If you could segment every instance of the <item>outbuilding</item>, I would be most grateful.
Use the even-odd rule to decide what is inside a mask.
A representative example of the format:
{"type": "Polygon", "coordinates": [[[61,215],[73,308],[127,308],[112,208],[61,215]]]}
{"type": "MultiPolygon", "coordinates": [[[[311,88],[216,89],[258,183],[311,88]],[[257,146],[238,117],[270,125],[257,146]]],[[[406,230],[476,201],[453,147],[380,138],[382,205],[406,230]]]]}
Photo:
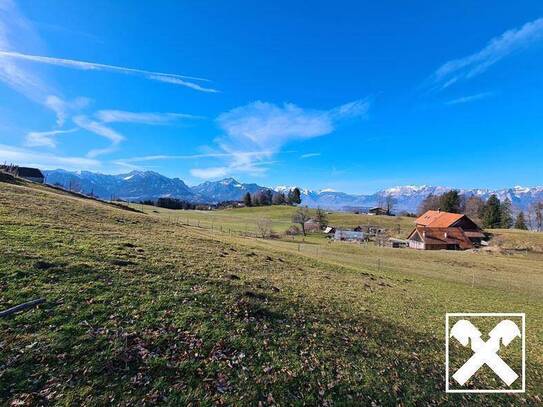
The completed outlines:
{"type": "Polygon", "coordinates": [[[28,167],[21,167],[13,165],[1,165],[0,170],[11,174],[18,177],[25,179],[29,181],[40,183],[44,183],[44,176],[40,169],[28,167]]]}

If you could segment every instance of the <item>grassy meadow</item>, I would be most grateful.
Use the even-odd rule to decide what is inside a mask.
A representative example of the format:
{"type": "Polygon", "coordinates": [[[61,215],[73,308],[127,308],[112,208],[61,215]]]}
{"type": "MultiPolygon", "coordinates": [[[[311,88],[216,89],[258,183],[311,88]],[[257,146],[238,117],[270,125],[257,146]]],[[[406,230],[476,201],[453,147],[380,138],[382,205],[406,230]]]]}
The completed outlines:
{"type": "MultiPolygon", "coordinates": [[[[379,247],[369,244],[331,243],[321,235],[263,240],[242,234],[254,230],[257,218],[270,218],[276,233],[289,228],[293,207],[248,208],[206,212],[168,210],[136,205],[139,213],[62,193],[43,186],[0,182],[0,310],[37,298],[44,298],[47,302],[31,310],[0,319],[0,404],[13,405],[384,405],[541,405],[543,390],[543,257],[541,234],[502,230],[494,232],[499,250],[484,252],[427,252],[379,247]],[[511,395],[445,394],[444,389],[444,320],[446,312],[525,312],[527,317],[527,393],[511,395]]],[[[332,226],[381,225],[405,238],[414,219],[330,213],[332,226]]],[[[490,371],[482,369],[470,384],[493,383],[497,380],[490,371]]],[[[502,358],[512,358],[518,350],[505,348],[502,358]]]]}

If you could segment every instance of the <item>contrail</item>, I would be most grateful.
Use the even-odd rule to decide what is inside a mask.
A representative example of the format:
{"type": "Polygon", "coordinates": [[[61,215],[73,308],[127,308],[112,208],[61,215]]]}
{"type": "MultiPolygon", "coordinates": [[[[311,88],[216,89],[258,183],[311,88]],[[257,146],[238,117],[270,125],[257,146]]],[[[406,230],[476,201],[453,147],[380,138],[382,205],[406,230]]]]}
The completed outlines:
{"type": "Polygon", "coordinates": [[[27,54],[12,51],[0,50],[0,57],[4,57],[41,63],[83,70],[91,70],[115,72],[132,75],[142,75],[148,79],[188,87],[192,89],[204,92],[214,93],[218,92],[216,89],[204,87],[190,81],[210,82],[208,79],[196,77],[157,72],[140,69],[90,62],[27,54]]]}

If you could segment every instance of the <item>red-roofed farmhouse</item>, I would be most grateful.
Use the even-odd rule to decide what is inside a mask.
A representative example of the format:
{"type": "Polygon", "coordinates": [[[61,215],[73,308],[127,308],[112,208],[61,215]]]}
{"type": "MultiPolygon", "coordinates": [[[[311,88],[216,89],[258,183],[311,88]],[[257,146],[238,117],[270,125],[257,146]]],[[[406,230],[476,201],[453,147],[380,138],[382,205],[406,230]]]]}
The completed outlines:
{"type": "Polygon", "coordinates": [[[485,236],[477,224],[470,219],[465,215],[439,211],[430,210],[425,213],[416,220],[416,227],[410,234],[408,238],[409,243],[409,247],[424,250],[438,250],[442,249],[451,250],[461,250],[470,249],[479,245],[485,236]]]}

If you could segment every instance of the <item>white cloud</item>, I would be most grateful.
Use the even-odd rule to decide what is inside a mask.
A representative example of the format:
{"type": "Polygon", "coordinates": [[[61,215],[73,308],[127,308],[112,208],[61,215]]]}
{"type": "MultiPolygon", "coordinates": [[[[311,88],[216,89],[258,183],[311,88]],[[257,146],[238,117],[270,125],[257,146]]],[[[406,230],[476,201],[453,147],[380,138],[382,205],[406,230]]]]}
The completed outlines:
{"type": "Polygon", "coordinates": [[[26,136],[25,141],[25,145],[29,147],[37,147],[41,146],[52,147],[52,148],[56,147],[55,136],[70,133],[77,131],[77,129],[70,129],[68,130],[57,130],[41,132],[29,132],[26,136]]]}
{"type": "MultiPolygon", "coordinates": [[[[31,46],[39,46],[39,40],[35,32],[32,28],[29,22],[18,10],[14,2],[10,0],[0,0],[0,50],[9,50],[16,46],[26,47],[31,46]]],[[[31,71],[21,66],[14,61],[0,56],[0,80],[13,89],[34,101],[42,104],[46,101],[44,96],[52,92],[51,86],[47,84],[37,75],[31,71]]]]}
{"type": "Polygon", "coordinates": [[[24,165],[36,167],[43,169],[47,169],[62,168],[70,170],[80,170],[84,169],[89,170],[96,170],[101,167],[101,163],[97,160],[85,157],[65,157],[47,153],[41,153],[31,150],[23,149],[0,144],[0,156],[2,160],[8,163],[16,163],[19,165],[24,165]]]}
{"type": "Polygon", "coordinates": [[[163,124],[178,120],[187,119],[199,119],[202,117],[188,114],[176,113],[163,113],[141,112],[134,112],[115,110],[101,110],[96,113],[96,117],[101,121],[105,123],[125,122],[125,123],[156,124],[163,124]]]}
{"type": "Polygon", "coordinates": [[[48,95],[45,101],[45,105],[55,112],[57,117],[57,124],[59,127],[64,125],[66,119],[71,111],[77,111],[87,106],[91,101],[87,98],[83,97],[79,97],[71,101],[66,101],[59,97],[55,95],[48,95]]]}
{"type": "Polygon", "coordinates": [[[493,95],[493,93],[491,92],[484,92],[476,94],[462,97],[451,100],[445,103],[448,105],[453,105],[467,103],[474,101],[483,99],[493,95]]]}
{"type": "Polygon", "coordinates": [[[432,78],[433,82],[443,89],[461,80],[469,79],[487,70],[488,68],[502,59],[519,50],[524,49],[543,40],[543,17],[527,23],[521,27],[509,30],[497,37],[491,39],[485,47],[479,51],[466,57],[449,61],[436,70],[432,78]]]}
{"type": "Polygon", "coordinates": [[[173,84],[187,87],[196,90],[203,92],[210,93],[218,93],[219,91],[215,89],[201,86],[192,82],[187,82],[186,80],[170,75],[157,74],[147,76],[150,79],[173,84]]]}
{"type": "Polygon", "coordinates": [[[321,156],[321,153],[309,153],[305,154],[303,154],[299,157],[302,159],[304,159],[308,158],[321,156]]]}
{"type": "Polygon", "coordinates": [[[109,147],[100,149],[94,149],[88,152],[87,156],[93,158],[98,156],[116,151],[118,145],[125,139],[123,135],[99,122],[88,119],[85,115],[80,115],[73,118],[74,123],[83,129],[105,138],[111,141],[111,145],[109,147]]]}
{"type": "Polygon", "coordinates": [[[190,172],[192,176],[199,178],[206,179],[210,179],[222,177],[226,176],[229,172],[227,167],[209,167],[211,168],[199,169],[191,169],[190,172]]]}
{"type": "Polygon", "coordinates": [[[329,110],[304,109],[290,103],[279,106],[261,101],[257,101],[222,114],[217,119],[217,123],[223,130],[225,135],[216,141],[220,150],[230,155],[224,166],[220,167],[211,167],[209,173],[201,172],[200,168],[192,174],[205,174],[221,173],[218,168],[224,169],[229,174],[240,172],[255,174],[259,174],[266,171],[266,165],[273,156],[280,151],[283,146],[294,140],[302,140],[326,135],[332,133],[340,122],[347,119],[365,116],[369,108],[369,102],[365,100],[357,100],[329,110]],[[249,151],[254,152],[250,155],[244,154],[249,151]]]}
{"type": "Polygon", "coordinates": [[[156,72],[140,69],[112,65],[83,61],[68,59],[44,56],[28,54],[12,51],[0,51],[0,57],[11,59],[21,60],[82,70],[104,71],[113,72],[124,74],[142,76],[148,79],[163,82],[184,86],[198,91],[214,93],[219,92],[215,89],[207,88],[188,80],[209,82],[203,78],[192,77],[173,74],[156,72]]]}

